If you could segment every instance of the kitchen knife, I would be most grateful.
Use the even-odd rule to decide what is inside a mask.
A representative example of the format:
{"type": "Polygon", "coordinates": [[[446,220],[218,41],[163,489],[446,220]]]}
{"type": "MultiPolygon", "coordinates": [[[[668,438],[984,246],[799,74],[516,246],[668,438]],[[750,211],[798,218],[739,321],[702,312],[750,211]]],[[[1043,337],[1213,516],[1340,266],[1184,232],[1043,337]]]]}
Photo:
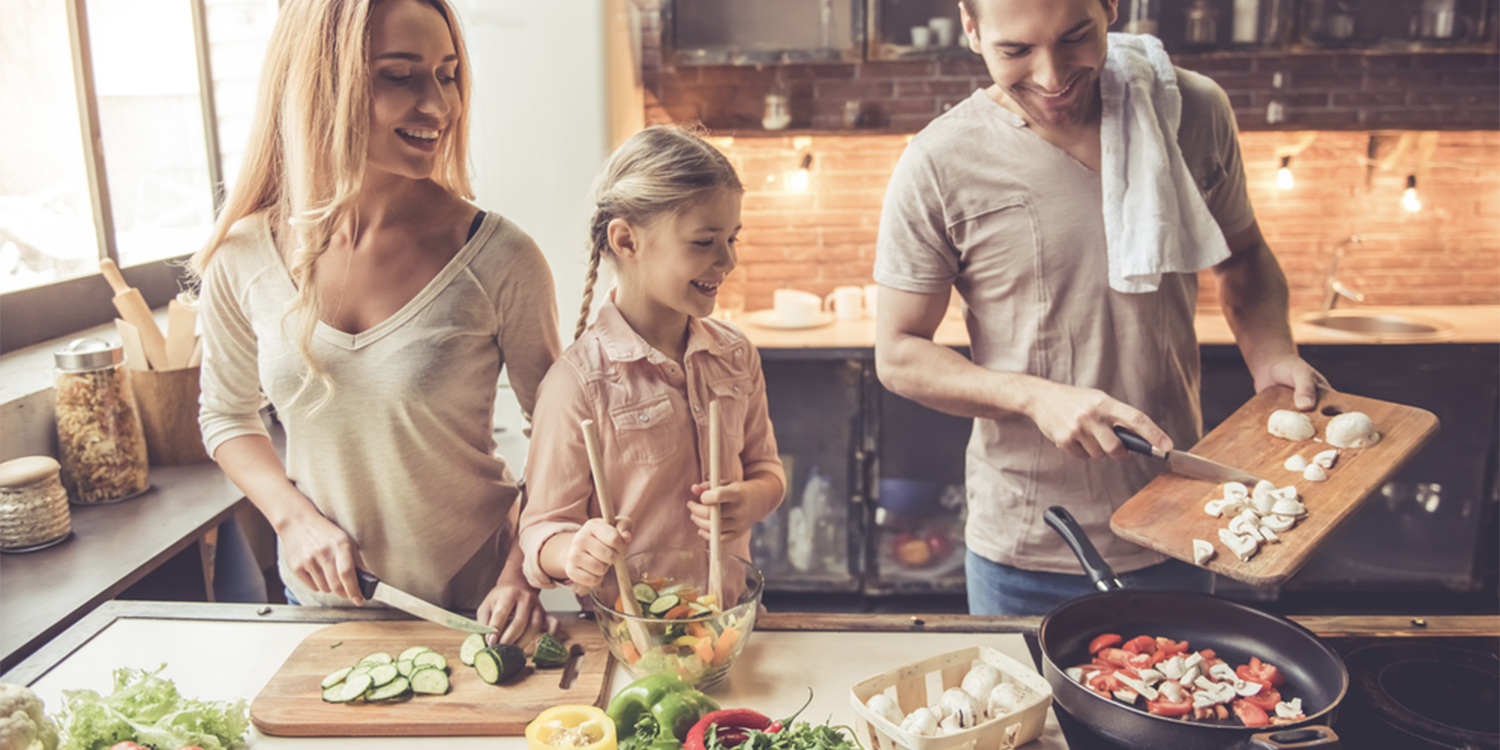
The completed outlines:
{"type": "Polygon", "coordinates": [[[1139,435],[1121,426],[1112,428],[1128,450],[1166,460],[1169,471],[1189,477],[1222,483],[1232,481],[1241,482],[1252,488],[1261,479],[1242,470],[1180,450],[1162,451],[1151,444],[1139,435]]]}
{"type": "Polygon", "coordinates": [[[451,612],[382,582],[379,578],[364,570],[357,570],[357,574],[361,593],[368,599],[379,601],[429,621],[451,628],[467,632],[488,634],[498,632],[497,629],[451,612]]]}

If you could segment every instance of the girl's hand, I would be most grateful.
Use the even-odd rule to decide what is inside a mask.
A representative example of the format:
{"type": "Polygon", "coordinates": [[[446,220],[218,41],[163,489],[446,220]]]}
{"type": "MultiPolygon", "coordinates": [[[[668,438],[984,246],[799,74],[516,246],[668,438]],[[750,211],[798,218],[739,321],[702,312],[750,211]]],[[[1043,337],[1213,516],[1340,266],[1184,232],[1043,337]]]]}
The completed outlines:
{"type": "Polygon", "coordinates": [[[302,518],[281,534],[286,562],[294,575],[304,585],[317,592],[329,593],[349,599],[357,605],[363,605],[365,600],[359,588],[355,569],[363,567],[357,543],[340,527],[322,515],[314,513],[302,518]]]}
{"type": "Polygon", "coordinates": [[[632,523],[627,517],[619,516],[614,527],[597,518],[590,519],[575,533],[568,550],[564,574],[574,585],[588,589],[599,585],[615,559],[625,553],[632,538],[632,523]]]}
{"type": "Polygon", "coordinates": [[[717,505],[721,507],[721,533],[724,539],[734,539],[750,532],[763,515],[753,501],[753,494],[745,482],[730,482],[711,490],[707,481],[692,485],[690,489],[698,497],[698,501],[687,501],[693,523],[698,527],[700,536],[706,540],[711,538],[710,506],[717,505]]]}
{"type": "Polygon", "coordinates": [[[538,590],[526,583],[523,576],[512,572],[512,566],[507,566],[495,586],[487,595],[478,609],[477,616],[478,621],[499,629],[499,633],[488,636],[486,640],[492,645],[498,643],[512,643],[523,646],[544,632],[554,633],[558,625],[557,620],[548,614],[541,603],[538,590]]]}

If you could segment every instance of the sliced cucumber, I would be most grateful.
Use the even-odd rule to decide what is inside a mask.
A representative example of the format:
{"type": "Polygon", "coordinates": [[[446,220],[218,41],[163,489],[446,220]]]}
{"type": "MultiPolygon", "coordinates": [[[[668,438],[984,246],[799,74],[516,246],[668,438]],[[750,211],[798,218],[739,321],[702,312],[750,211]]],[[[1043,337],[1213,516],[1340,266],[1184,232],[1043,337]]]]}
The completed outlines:
{"type": "Polygon", "coordinates": [[[497,652],[487,648],[476,653],[473,658],[473,665],[480,678],[491,685],[500,682],[502,670],[500,658],[497,652]]]}
{"type": "Polygon", "coordinates": [[[348,677],[343,684],[343,700],[338,702],[348,702],[363,697],[366,691],[370,689],[373,685],[373,680],[369,674],[361,674],[348,677]]]}
{"type": "Polygon", "coordinates": [[[359,664],[368,664],[372,665],[393,663],[396,660],[388,653],[382,652],[378,652],[367,655],[360,660],[359,664]]]}
{"type": "Polygon", "coordinates": [[[362,663],[355,666],[345,678],[346,679],[361,674],[367,674],[377,665],[362,663]]]}
{"type": "Polygon", "coordinates": [[[398,669],[394,664],[380,664],[371,669],[369,673],[372,681],[372,687],[380,687],[391,683],[400,677],[398,669]]]}
{"type": "Polygon", "coordinates": [[[446,672],[442,669],[430,666],[424,666],[415,670],[410,678],[411,689],[416,693],[439,695],[446,694],[450,687],[450,682],[446,672]]]}
{"type": "Polygon", "coordinates": [[[425,646],[415,646],[405,650],[397,657],[397,661],[414,659],[416,655],[425,652],[429,652],[433,650],[425,646]]]}
{"type": "Polygon", "coordinates": [[[415,666],[409,658],[404,660],[398,660],[395,664],[396,667],[400,676],[406,677],[410,677],[415,668],[415,666]]]}
{"type": "Polygon", "coordinates": [[[479,633],[472,633],[463,642],[460,648],[459,654],[460,660],[463,664],[470,666],[474,665],[475,655],[486,647],[485,636],[479,633]]]}
{"type": "Polygon", "coordinates": [[[692,614],[696,615],[705,614],[711,612],[711,608],[696,602],[690,602],[688,605],[692,614]]]}
{"type": "Polygon", "coordinates": [[[446,658],[434,651],[429,651],[418,654],[413,660],[414,667],[425,666],[431,666],[441,669],[445,669],[448,665],[446,658]]]}
{"type": "Polygon", "coordinates": [[[329,703],[344,703],[349,700],[344,693],[344,685],[340,683],[322,690],[322,700],[329,703]]]}
{"type": "Polygon", "coordinates": [[[372,701],[381,701],[396,698],[407,692],[410,688],[410,683],[406,678],[398,677],[384,685],[375,688],[366,694],[366,699],[372,701]]]}
{"type": "Polygon", "coordinates": [[[674,608],[680,601],[679,597],[674,594],[662,594],[649,604],[649,610],[651,614],[662,615],[674,608]]]}
{"type": "Polygon", "coordinates": [[[640,601],[644,604],[648,604],[657,598],[657,591],[648,583],[640,582],[633,585],[632,589],[636,599],[640,601]]]}
{"type": "Polygon", "coordinates": [[[321,682],[321,687],[326,690],[344,681],[353,670],[353,668],[343,668],[327,675],[321,682]]]}

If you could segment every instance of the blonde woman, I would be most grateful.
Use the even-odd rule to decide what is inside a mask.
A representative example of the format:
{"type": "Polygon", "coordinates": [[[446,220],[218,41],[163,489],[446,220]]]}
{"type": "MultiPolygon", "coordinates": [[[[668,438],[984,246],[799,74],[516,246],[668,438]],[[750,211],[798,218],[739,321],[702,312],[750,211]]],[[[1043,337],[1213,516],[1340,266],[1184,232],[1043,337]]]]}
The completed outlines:
{"type": "Polygon", "coordinates": [[[473,610],[510,642],[555,625],[525,580],[514,535],[518,491],[512,473],[494,450],[491,419],[502,365],[525,414],[531,412],[538,384],[560,350],[551,273],[534,241],[508,220],[474,208],[465,165],[469,76],[460,27],[446,0],[289,0],[280,12],[263,73],[259,104],[243,171],[209,242],[193,261],[203,280],[201,310],[205,334],[200,422],[207,448],[226,473],[267,517],[278,535],[279,568],[291,602],[325,605],[363,604],[355,570],[368,570],[392,585],[448,608],[473,610]],[[284,466],[258,415],[267,398],[287,431],[284,466]]]}
{"type": "Polygon", "coordinates": [[[779,506],[786,482],[768,412],[765,385],[757,349],[733,325],[709,318],[719,286],[735,267],[743,186],[729,161],[704,140],[674,127],[650,127],[630,137],[610,158],[595,185],[589,269],[576,339],[548,374],[541,387],[527,469],[529,498],[520,527],[528,580],[536,586],[569,585],[579,592],[599,584],[615,556],[641,550],[707,549],[711,505],[719,505],[726,552],[748,559],[751,528],[779,506]],[[605,468],[621,519],[618,529],[602,522],[579,422],[595,419],[606,447],[605,468]],[[708,486],[708,403],[719,400],[722,414],[723,486],[708,486]],[[619,279],[591,326],[586,324],[600,261],[612,262],[619,279]]]}

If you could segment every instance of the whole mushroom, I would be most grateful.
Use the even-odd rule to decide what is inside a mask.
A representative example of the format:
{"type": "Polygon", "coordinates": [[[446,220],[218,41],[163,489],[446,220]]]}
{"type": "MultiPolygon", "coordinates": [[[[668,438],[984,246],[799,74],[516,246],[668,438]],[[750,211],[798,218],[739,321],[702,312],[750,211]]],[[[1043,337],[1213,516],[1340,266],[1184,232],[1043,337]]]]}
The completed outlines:
{"type": "Polygon", "coordinates": [[[1366,414],[1359,412],[1348,412],[1332,417],[1326,428],[1326,432],[1328,443],[1338,448],[1366,448],[1377,444],[1381,438],[1372,421],[1366,414]]]}
{"type": "Polygon", "coordinates": [[[1293,441],[1300,441],[1312,438],[1315,434],[1315,430],[1310,419],[1307,414],[1289,410],[1277,410],[1270,415],[1267,426],[1268,431],[1271,435],[1293,441]]]}

